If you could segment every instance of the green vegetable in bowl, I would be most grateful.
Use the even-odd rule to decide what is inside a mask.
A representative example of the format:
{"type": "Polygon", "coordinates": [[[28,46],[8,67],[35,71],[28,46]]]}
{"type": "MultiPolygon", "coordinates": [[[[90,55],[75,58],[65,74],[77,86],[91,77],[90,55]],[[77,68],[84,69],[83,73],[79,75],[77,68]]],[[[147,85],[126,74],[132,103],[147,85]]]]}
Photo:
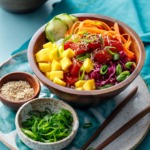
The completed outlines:
{"type": "Polygon", "coordinates": [[[65,34],[67,30],[71,28],[74,22],[78,21],[78,18],[73,15],[69,15],[69,14],[64,13],[62,14],[57,15],[49,21],[45,29],[45,32],[47,40],[52,42],[52,43],[62,38],[64,38],[64,34],[65,34]]]}
{"type": "Polygon", "coordinates": [[[30,117],[25,121],[22,124],[22,132],[30,138],[34,140],[46,143],[49,143],[58,141],[69,136],[72,130],[73,117],[69,110],[63,109],[61,109],[57,112],[56,113],[52,113],[49,108],[46,108],[45,111],[41,111],[35,110],[31,111],[28,113],[30,117]]]}

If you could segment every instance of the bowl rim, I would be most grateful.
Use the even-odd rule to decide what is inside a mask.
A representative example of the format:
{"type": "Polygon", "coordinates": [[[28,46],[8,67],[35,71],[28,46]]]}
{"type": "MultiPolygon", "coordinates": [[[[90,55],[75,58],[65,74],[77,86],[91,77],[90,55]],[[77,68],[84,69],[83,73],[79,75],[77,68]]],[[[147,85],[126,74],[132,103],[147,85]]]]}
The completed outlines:
{"type": "MultiPolygon", "coordinates": [[[[15,101],[7,99],[0,93],[0,97],[2,100],[1,99],[2,103],[4,101],[14,104],[18,104],[23,103],[29,101],[38,96],[39,92],[40,94],[41,87],[40,83],[36,76],[35,76],[31,74],[26,72],[17,71],[15,72],[11,72],[7,74],[6,74],[0,78],[0,82],[5,78],[8,76],[11,76],[16,74],[20,74],[20,75],[24,74],[33,79],[36,84],[37,89],[38,89],[31,98],[19,101],[15,101]]],[[[21,81],[21,78],[20,79],[21,81]]]]}
{"type": "Polygon", "coordinates": [[[15,124],[16,126],[17,132],[19,131],[23,137],[27,139],[34,144],[47,145],[61,144],[62,143],[70,139],[70,137],[74,136],[77,132],[79,127],[79,119],[77,114],[75,110],[72,106],[65,102],[59,99],[52,98],[48,97],[42,97],[40,98],[36,98],[32,100],[27,102],[21,106],[18,110],[16,114],[15,120],[15,124]],[[64,138],[61,140],[54,142],[50,143],[46,143],[38,141],[36,141],[30,138],[23,133],[20,128],[19,121],[19,116],[20,112],[24,109],[25,106],[36,101],[37,101],[38,104],[38,101],[42,101],[40,100],[45,101],[43,100],[56,101],[64,105],[68,108],[69,108],[69,110],[71,113],[73,117],[74,123],[72,127],[73,130],[72,131],[66,138],[64,138]]]}
{"type": "Polygon", "coordinates": [[[97,95],[104,94],[118,90],[125,87],[135,79],[138,75],[142,68],[144,64],[145,58],[145,49],[143,44],[140,38],[136,32],[130,27],[126,24],[116,19],[106,16],[98,14],[88,13],[79,13],[75,14],[71,14],[74,15],[77,17],[87,18],[102,19],[107,20],[111,22],[115,22],[119,24],[118,25],[127,30],[128,30],[128,32],[134,39],[138,46],[140,50],[139,60],[140,64],[138,63],[135,69],[130,76],[125,80],[111,87],[104,89],[99,90],[83,91],[73,89],[65,87],[59,85],[54,83],[45,77],[42,73],[38,68],[36,63],[34,60],[33,47],[34,49],[34,43],[41,34],[43,33],[47,23],[38,29],[32,37],[29,43],[27,52],[28,60],[32,69],[36,75],[43,83],[47,83],[47,85],[57,90],[64,92],[67,90],[68,93],[71,94],[86,96],[91,95],[97,95]]]}

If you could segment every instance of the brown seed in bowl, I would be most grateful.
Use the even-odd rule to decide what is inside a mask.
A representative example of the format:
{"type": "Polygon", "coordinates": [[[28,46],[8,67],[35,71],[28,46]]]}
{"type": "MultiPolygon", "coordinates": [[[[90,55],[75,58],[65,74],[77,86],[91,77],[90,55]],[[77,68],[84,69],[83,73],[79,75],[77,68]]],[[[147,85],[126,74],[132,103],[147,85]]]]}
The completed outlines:
{"type": "Polygon", "coordinates": [[[25,100],[30,98],[34,96],[34,90],[27,81],[23,81],[19,80],[21,81],[10,81],[4,84],[0,89],[0,94],[7,99],[14,101],[16,101],[25,100]]]}
{"type": "Polygon", "coordinates": [[[17,111],[19,107],[26,102],[34,98],[37,98],[40,92],[41,86],[40,88],[40,84],[37,78],[30,74],[25,72],[14,72],[10,73],[4,76],[0,79],[0,89],[1,89],[3,85],[11,81],[24,81],[28,82],[30,86],[34,89],[34,95],[31,95],[33,96],[24,100],[18,101],[13,101],[6,98],[0,93],[0,98],[1,102],[12,109],[16,111],[16,109],[17,111]]]}

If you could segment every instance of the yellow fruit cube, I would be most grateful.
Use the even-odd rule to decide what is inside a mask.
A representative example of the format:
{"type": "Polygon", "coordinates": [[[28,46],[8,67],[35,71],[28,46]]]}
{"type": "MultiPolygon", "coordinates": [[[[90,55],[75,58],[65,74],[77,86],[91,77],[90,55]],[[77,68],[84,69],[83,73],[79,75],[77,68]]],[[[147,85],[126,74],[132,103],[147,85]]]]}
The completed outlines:
{"type": "Polygon", "coordinates": [[[83,88],[85,90],[95,90],[95,80],[93,79],[89,79],[91,80],[88,80],[84,83],[83,88]]]}
{"type": "Polygon", "coordinates": [[[41,49],[40,51],[35,54],[36,61],[39,62],[46,62],[50,61],[50,49],[48,48],[44,48],[46,49],[41,49]]]}
{"type": "Polygon", "coordinates": [[[64,71],[67,71],[68,69],[72,64],[71,60],[67,57],[64,57],[60,62],[61,66],[64,71]]]}
{"type": "Polygon", "coordinates": [[[87,58],[84,60],[83,66],[83,70],[88,73],[93,70],[93,63],[91,59],[87,58]]]}
{"type": "Polygon", "coordinates": [[[55,77],[58,77],[59,79],[63,79],[63,71],[50,71],[52,72],[47,72],[45,73],[46,77],[53,81],[55,77]]]}
{"type": "Polygon", "coordinates": [[[45,44],[44,43],[43,48],[49,48],[51,50],[53,48],[53,44],[50,42],[49,42],[45,44]]]}
{"type": "Polygon", "coordinates": [[[62,58],[66,57],[71,58],[76,55],[75,54],[75,52],[71,49],[69,48],[63,52],[62,57],[62,58]]]}
{"type": "Polygon", "coordinates": [[[48,72],[51,71],[51,64],[49,63],[38,63],[40,71],[44,72],[48,72]]]}
{"type": "Polygon", "coordinates": [[[49,79],[50,79],[50,72],[45,72],[45,76],[49,79]]]}
{"type": "Polygon", "coordinates": [[[59,62],[55,60],[53,60],[51,66],[51,71],[57,71],[62,70],[60,62],[59,62]]]}
{"type": "Polygon", "coordinates": [[[55,43],[51,44],[53,45],[53,49],[57,49],[58,47],[59,46],[55,43]]]}
{"type": "Polygon", "coordinates": [[[62,58],[62,55],[64,51],[64,45],[62,44],[60,45],[59,45],[58,49],[60,58],[62,58]]]}
{"type": "Polygon", "coordinates": [[[50,57],[51,61],[55,59],[55,60],[59,60],[60,56],[59,53],[58,48],[54,47],[56,48],[54,48],[51,50],[50,57]]]}
{"type": "Polygon", "coordinates": [[[66,82],[63,81],[57,77],[55,77],[53,81],[55,83],[62,86],[66,86],[66,82]]]}
{"type": "Polygon", "coordinates": [[[77,88],[75,89],[77,90],[84,90],[83,87],[79,87],[77,88]]]}
{"type": "Polygon", "coordinates": [[[83,86],[86,81],[87,80],[80,80],[76,82],[75,83],[75,87],[78,88],[83,86]]]}

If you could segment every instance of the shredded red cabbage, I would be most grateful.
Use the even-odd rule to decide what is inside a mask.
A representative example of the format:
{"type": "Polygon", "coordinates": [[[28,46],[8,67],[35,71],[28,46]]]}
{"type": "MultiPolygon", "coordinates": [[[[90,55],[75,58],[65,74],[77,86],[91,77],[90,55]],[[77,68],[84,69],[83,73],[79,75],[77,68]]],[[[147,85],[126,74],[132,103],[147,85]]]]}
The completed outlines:
{"type": "MultiPolygon", "coordinates": [[[[128,58],[127,57],[123,51],[121,51],[119,52],[120,58],[118,61],[111,61],[106,63],[107,67],[108,65],[108,70],[106,74],[104,75],[100,74],[100,69],[102,66],[102,65],[96,62],[94,65],[94,69],[90,72],[89,77],[90,79],[94,79],[97,87],[101,87],[108,84],[112,84],[113,85],[118,84],[118,81],[116,79],[117,75],[116,74],[116,67],[119,63],[121,65],[122,71],[124,71],[128,69],[125,67],[125,63],[128,62],[128,58]]],[[[129,73],[132,73],[134,69],[135,68],[131,68],[129,71],[131,72],[129,73]]]]}

